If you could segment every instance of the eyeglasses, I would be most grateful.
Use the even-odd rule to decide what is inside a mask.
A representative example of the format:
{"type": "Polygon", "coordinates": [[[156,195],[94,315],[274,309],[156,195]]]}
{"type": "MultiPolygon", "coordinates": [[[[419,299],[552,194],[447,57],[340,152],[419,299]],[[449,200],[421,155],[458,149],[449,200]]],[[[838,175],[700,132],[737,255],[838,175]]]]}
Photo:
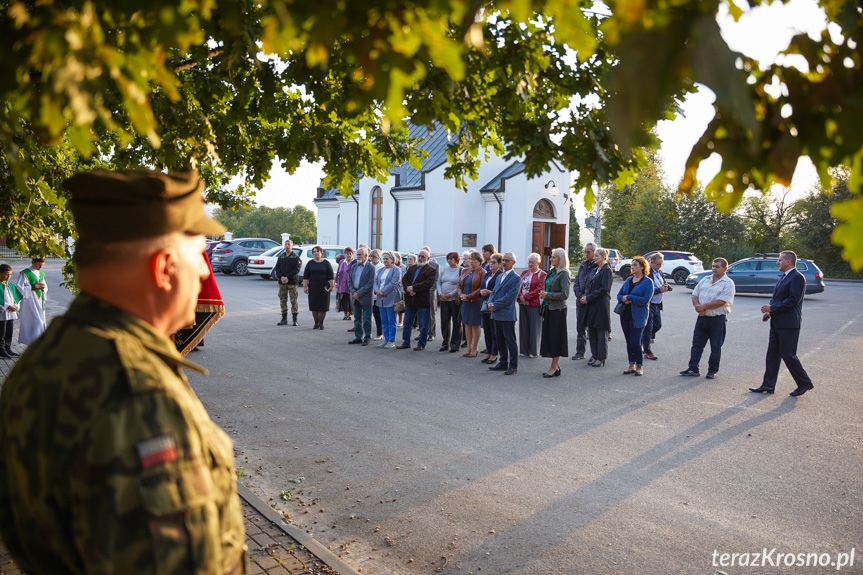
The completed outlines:
{"type": "Polygon", "coordinates": [[[503,258],[502,261],[505,262],[513,262],[514,260],[510,258],[503,258]]]}

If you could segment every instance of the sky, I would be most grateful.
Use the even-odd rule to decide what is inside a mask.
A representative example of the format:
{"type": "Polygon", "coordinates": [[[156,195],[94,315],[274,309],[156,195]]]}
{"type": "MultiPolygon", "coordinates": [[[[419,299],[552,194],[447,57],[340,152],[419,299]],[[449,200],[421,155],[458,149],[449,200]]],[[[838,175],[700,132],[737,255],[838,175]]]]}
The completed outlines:
{"type": "MultiPolygon", "coordinates": [[[[790,0],[786,5],[778,2],[768,6],[759,6],[744,14],[738,22],[726,14],[720,14],[718,18],[723,37],[732,49],[763,62],[772,62],[787,45],[793,35],[803,32],[818,36],[826,27],[826,16],[814,0],[790,0]]],[[[674,186],[682,177],[686,160],[692,147],[704,131],[713,114],[711,103],[714,99],[711,91],[702,87],[699,91],[688,96],[682,106],[683,114],[674,120],[660,122],[656,129],[663,144],[659,151],[668,184],[674,186]]],[[[287,174],[276,162],[271,173],[271,178],[257,194],[254,201],[260,206],[279,207],[305,206],[316,212],[314,200],[320,179],[324,176],[322,165],[304,162],[293,175],[287,174]]],[[[806,158],[801,158],[792,181],[794,195],[801,195],[811,189],[817,178],[814,168],[806,158]]],[[[699,168],[699,181],[709,181],[721,166],[717,155],[704,161],[699,168]]],[[[573,198],[582,222],[584,214],[583,195],[579,194],[573,198]]]]}

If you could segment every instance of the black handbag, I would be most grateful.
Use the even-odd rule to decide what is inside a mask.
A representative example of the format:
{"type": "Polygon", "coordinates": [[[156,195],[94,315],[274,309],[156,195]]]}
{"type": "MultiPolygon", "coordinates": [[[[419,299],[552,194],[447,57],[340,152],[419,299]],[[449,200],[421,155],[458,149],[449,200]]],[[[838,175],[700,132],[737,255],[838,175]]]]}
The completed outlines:
{"type": "Polygon", "coordinates": [[[540,307],[539,312],[539,316],[544,319],[547,315],[548,310],[548,306],[544,304],[542,304],[538,307],[540,307]]]}
{"type": "Polygon", "coordinates": [[[622,302],[618,302],[613,311],[617,314],[620,315],[624,312],[626,308],[626,304],[622,302]]]}

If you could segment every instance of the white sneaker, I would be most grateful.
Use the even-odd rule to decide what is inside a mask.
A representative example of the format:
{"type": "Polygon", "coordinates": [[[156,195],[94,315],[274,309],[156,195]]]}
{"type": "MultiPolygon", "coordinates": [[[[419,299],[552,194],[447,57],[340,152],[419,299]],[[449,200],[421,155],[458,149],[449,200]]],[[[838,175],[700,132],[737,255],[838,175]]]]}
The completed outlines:
{"type": "Polygon", "coordinates": [[[396,348],[395,343],[393,342],[386,342],[385,348],[388,349],[392,349],[396,348]]]}
{"type": "Polygon", "coordinates": [[[388,343],[389,342],[384,342],[380,344],[376,347],[382,348],[386,348],[388,343]]]}

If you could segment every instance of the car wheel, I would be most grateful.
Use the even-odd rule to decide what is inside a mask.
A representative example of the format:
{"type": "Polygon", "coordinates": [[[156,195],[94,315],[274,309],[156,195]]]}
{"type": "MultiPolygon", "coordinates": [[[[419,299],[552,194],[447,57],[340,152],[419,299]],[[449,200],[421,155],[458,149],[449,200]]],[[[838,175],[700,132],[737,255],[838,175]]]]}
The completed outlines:
{"type": "Polygon", "coordinates": [[[672,276],[676,284],[681,285],[685,285],[685,284],[690,272],[687,270],[682,268],[678,268],[673,272],[672,276]]]}
{"type": "Polygon", "coordinates": [[[248,265],[247,261],[243,260],[239,260],[234,263],[232,268],[233,272],[240,276],[244,276],[248,274],[248,265]]]}
{"type": "Polygon", "coordinates": [[[626,265],[622,267],[621,268],[618,273],[621,278],[625,280],[626,279],[631,275],[631,267],[630,265],[626,265]]]}
{"type": "Polygon", "coordinates": [[[223,269],[220,269],[221,272],[226,275],[229,275],[233,273],[231,269],[221,268],[223,269]]]}
{"type": "Polygon", "coordinates": [[[269,280],[270,278],[270,274],[259,274],[259,278],[260,277],[265,280],[269,280]]]}

